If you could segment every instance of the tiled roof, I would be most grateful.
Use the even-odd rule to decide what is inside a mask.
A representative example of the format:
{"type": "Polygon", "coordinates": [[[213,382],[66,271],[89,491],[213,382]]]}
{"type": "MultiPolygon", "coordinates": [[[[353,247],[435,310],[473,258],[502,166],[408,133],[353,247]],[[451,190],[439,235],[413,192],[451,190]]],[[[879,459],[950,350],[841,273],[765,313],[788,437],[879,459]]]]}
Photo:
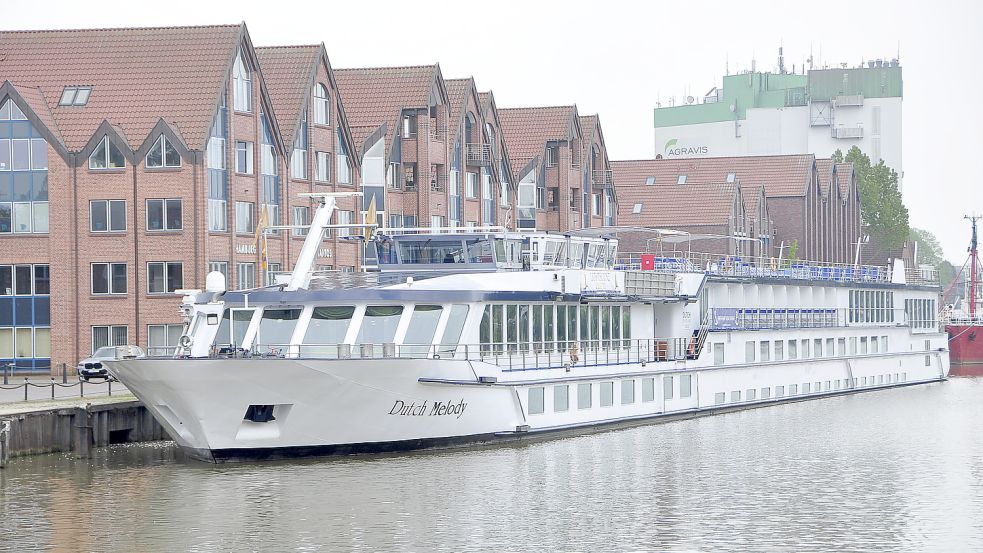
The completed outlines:
{"type": "Polygon", "coordinates": [[[383,123],[387,123],[386,142],[388,148],[397,129],[399,116],[403,108],[425,108],[429,106],[430,93],[440,67],[436,64],[423,66],[344,69],[333,69],[339,91],[342,96],[348,120],[358,147],[362,147],[365,139],[383,123]]]}
{"type": "Polygon", "coordinates": [[[268,93],[288,151],[292,148],[302,109],[311,89],[314,67],[321,52],[321,45],[305,45],[255,48],[262,69],[268,93]]]}
{"type": "Polygon", "coordinates": [[[592,142],[594,137],[593,135],[595,131],[597,123],[597,114],[593,115],[587,115],[579,117],[581,129],[584,135],[584,145],[588,144],[592,142]]]}
{"type": "Polygon", "coordinates": [[[64,144],[64,140],[45,97],[40,89],[31,87],[14,85],[17,91],[24,100],[37,115],[43,124],[64,144]]]}
{"type": "Polygon", "coordinates": [[[687,226],[728,224],[734,210],[734,203],[738,194],[737,184],[724,183],[722,184],[703,184],[660,187],[641,185],[619,185],[618,224],[624,226],[667,228],[675,228],[687,226]],[[638,203],[642,204],[641,214],[634,214],[634,206],[638,203]]]}
{"type": "Polygon", "coordinates": [[[830,183],[833,177],[833,163],[831,159],[816,158],[816,166],[819,188],[822,195],[825,196],[829,195],[830,191],[830,183]]]}
{"type": "Polygon", "coordinates": [[[647,177],[655,177],[655,185],[676,185],[679,175],[686,175],[688,184],[704,184],[726,182],[728,174],[735,173],[735,181],[746,184],[764,185],[767,197],[786,197],[803,195],[810,180],[815,157],[811,154],[788,155],[673,159],[615,161],[611,163],[615,181],[619,187],[635,184],[644,184],[647,177]]]}
{"type": "Polygon", "coordinates": [[[103,121],[107,120],[124,130],[134,150],[139,148],[158,121],[163,118],[177,127],[191,149],[203,149],[220,91],[244,26],[240,25],[219,26],[0,32],[0,78],[19,86],[40,88],[69,151],[80,150],[103,121]],[[57,107],[64,88],[69,85],[92,85],[91,95],[85,107],[57,107]]]}
{"type": "Polygon", "coordinates": [[[851,182],[854,172],[854,167],[852,162],[848,163],[839,163],[835,165],[839,184],[842,196],[845,198],[849,193],[851,182]]]}
{"type": "Polygon", "coordinates": [[[571,121],[576,114],[576,105],[566,106],[500,109],[498,111],[503,133],[513,166],[518,172],[532,159],[543,152],[547,141],[554,140],[565,140],[569,138],[571,121]]]}
{"type": "Polygon", "coordinates": [[[473,78],[466,78],[464,79],[451,79],[445,80],[445,84],[447,91],[450,111],[449,130],[452,133],[456,133],[461,122],[462,110],[465,106],[466,99],[467,95],[473,86],[473,78]]]}
{"type": "Polygon", "coordinates": [[[742,185],[741,189],[745,213],[757,213],[763,187],[760,185],[742,185]]]}
{"type": "Polygon", "coordinates": [[[479,100],[481,104],[481,107],[483,110],[487,108],[488,104],[491,99],[491,91],[487,92],[479,92],[479,100]]]}

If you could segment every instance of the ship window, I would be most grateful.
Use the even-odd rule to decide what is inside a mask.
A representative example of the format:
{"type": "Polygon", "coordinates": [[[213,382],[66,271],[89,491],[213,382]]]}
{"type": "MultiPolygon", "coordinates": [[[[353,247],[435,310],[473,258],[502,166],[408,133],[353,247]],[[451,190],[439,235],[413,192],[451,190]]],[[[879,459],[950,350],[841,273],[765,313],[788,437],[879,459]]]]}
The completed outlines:
{"type": "Polygon", "coordinates": [[[813,340],[813,351],[814,357],[819,358],[823,357],[823,340],[818,338],[813,340]]]}
{"type": "Polygon", "coordinates": [[[745,392],[745,396],[747,401],[752,401],[756,399],[756,389],[747,389],[745,392]]]}
{"type": "Polygon", "coordinates": [[[673,389],[674,385],[673,382],[673,378],[671,375],[663,376],[664,399],[668,400],[673,399],[673,389]]]}
{"type": "Polygon", "coordinates": [[[719,366],[724,364],[724,343],[720,342],[716,343],[713,343],[714,366],[719,366]]]}
{"type": "Polygon", "coordinates": [[[398,242],[399,258],[402,264],[429,264],[452,263],[464,263],[463,246],[461,240],[446,239],[442,240],[429,239],[425,240],[402,240],[398,242]]]}
{"type": "Polygon", "coordinates": [[[622,380],[621,385],[621,404],[630,404],[635,402],[635,380],[622,380]]]}
{"type": "Polygon", "coordinates": [[[264,353],[283,353],[283,346],[289,344],[301,312],[301,308],[273,309],[266,308],[263,312],[259,328],[259,333],[255,342],[265,347],[264,353]]]}
{"type": "Polygon", "coordinates": [[[592,399],[592,383],[582,383],[578,385],[578,409],[587,409],[591,407],[592,399]]]}
{"type": "Polygon", "coordinates": [[[810,357],[810,351],[809,347],[810,343],[808,339],[801,339],[801,347],[802,353],[801,358],[806,359],[810,357]]]}
{"type": "Polygon", "coordinates": [[[654,378],[644,378],[642,381],[642,402],[649,402],[654,401],[655,393],[654,378]]]}
{"type": "Polygon", "coordinates": [[[867,337],[861,337],[860,340],[860,354],[867,354],[868,352],[868,346],[867,337]]]}
{"type": "Polygon", "coordinates": [[[439,319],[442,313],[442,305],[418,305],[414,307],[401,350],[402,354],[426,355],[430,349],[439,319]]]}
{"type": "Polygon", "coordinates": [[[878,337],[875,336],[870,338],[870,347],[871,353],[878,353],[878,337]]]}
{"type": "Polygon", "coordinates": [[[380,306],[367,306],[361,326],[356,340],[357,344],[384,344],[393,342],[397,326],[403,311],[403,306],[384,305],[380,306]]]}
{"type": "Polygon", "coordinates": [[[301,353],[306,355],[315,353],[328,356],[337,355],[338,351],[338,344],[344,343],[349,326],[355,310],[354,306],[323,306],[314,308],[304,339],[305,346],[301,353]]]}
{"type": "Polygon", "coordinates": [[[553,387],[554,393],[554,412],[560,412],[567,411],[569,407],[569,387],[566,385],[558,385],[553,387]]]}
{"type": "Polygon", "coordinates": [[[686,374],[688,375],[681,375],[679,381],[680,389],[679,398],[686,398],[691,397],[692,393],[692,375],[686,374]]]}
{"type": "Polygon", "coordinates": [[[441,348],[441,351],[454,351],[459,341],[469,310],[469,305],[455,304],[451,308],[445,328],[442,340],[441,345],[447,347],[441,348]]]}
{"type": "Polygon", "coordinates": [[[229,346],[235,348],[242,347],[244,338],[253,314],[254,309],[226,309],[215,338],[214,345],[221,346],[229,346]]]}
{"type": "Polygon", "coordinates": [[[835,355],[834,346],[834,338],[826,338],[826,357],[832,357],[835,355]]]}
{"type": "MultiPolygon", "coordinates": [[[[802,386],[802,392],[805,394],[811,393],[811,384],[809,383],[803,383],[802,386]]],[[[866,382],[866,378],[864,378],[864,382],[866,382]]]]}
{"type": "Polygon", "coordinates": [[[770,341],[760,341],[760,358],[761,362],[765,362],[770,361],[770,341]]]}
{"type": "Polygon", "coordinates": [[[741,400],[741,391],[737,390],[738,391],[731,391],[731,402],[740,402],[741,400]]]}
{"type": "Polygon", "coordinates": [[[718,405],[721,404],[725,403],[726,399],[726,395],[725,392],[720,392],[715,394],[715,399],[714,403],[718,405]]]}
{"type": "Polygon", "coordinates": [[[494,263],[493,250],[493,242],[490,240],[466,240],[467,263],[494,263]]]}
{"type": "Polygon", "coordinates": [[[821,386],[821,382],[815,382],[813,386],[814,392],[818,393],[822,391],[821,386]]]}
{"type": "Polygon", "coordinates": [[[765,400],[770,399],[771,395],[771,388],[769,387],[765,387],[760,389],[760,396],[762,400],[765,400]]]}
{"type": "Polygon", "coordinates": [[[600,382],[600,406],[603,407],[613,406],[613,382],[607,381],[609,382],[600,382]]]}
{"type": "Polygon", "coordinates": [[[784,386],[776,386],[775,389],[775,397],[784,397],[785,393],[785,389],[784,386]]]}
{"type": "Polygon", "coordinates": [[[788,357],[791,361],[797,359],[797,340],[788,340],[788,357]]]}
{"type": "Polygon", "coordinates": [[[783,356],[784,352],[783,353],[784,341],[782,340],[776,340],[774,344],[774,358],[777,362],[783,360],[783,356]]]}
{"type": "Polygon", "coordinates": [[[838,338],[837,343],[837,354],[840,356],[844,356],[846,353],[846,338],[838,338]]]}
{"type": "Polygon", "coordinates": [[[798,391],[798,386],[797,384],[793,384],[789,386],[789,395],[797,395],[798,391]]]}
{"type": "Polygon", "coordinates": [[[530,415],[537,414],[544,414],[544,387],[535,387],[533,388],[529,388],[528,393],[528,412],[530,415]]]}

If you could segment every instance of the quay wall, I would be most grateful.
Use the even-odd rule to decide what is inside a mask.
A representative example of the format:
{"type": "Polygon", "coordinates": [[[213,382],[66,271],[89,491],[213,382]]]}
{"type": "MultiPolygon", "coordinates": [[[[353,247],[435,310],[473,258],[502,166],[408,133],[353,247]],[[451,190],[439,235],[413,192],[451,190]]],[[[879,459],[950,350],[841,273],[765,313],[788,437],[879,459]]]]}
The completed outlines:
{"type": "Polygon", "coordinates": [[[0,468],[13,457],[58,452],[73,452],[77,458],[89,457],[92,448],[122,443],[172,439],[138,400],[116,403],[97,405],[88,404],[84,407],[54,408],[0,416],[0,468]]]}

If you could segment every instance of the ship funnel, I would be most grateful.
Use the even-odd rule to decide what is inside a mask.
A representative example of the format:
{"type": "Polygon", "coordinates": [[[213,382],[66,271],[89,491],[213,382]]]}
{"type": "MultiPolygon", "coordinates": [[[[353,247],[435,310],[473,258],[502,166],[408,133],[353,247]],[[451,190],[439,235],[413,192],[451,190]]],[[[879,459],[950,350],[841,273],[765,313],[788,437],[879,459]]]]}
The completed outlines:
{"type": "Polygon", "coordinates": [[[226,292],[226,280],[224,274],[218,271],[212,271],[207,274],[206,279],[206,291],[212,293],[226,292]]]}

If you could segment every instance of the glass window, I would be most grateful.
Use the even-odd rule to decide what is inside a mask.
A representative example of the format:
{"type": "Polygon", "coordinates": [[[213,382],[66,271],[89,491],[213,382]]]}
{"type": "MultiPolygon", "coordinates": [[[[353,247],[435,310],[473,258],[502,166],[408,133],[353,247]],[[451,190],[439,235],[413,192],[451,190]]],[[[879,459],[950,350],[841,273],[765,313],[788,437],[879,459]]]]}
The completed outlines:
{"type": "Polygon", "coordinates": [[[310,223],[309,214],[309,207],[296,206],[292,208],[293,225],[302,227],[304,228],[292,228],[291,231],[292,236],[306,236],[308,232],[308,227],[310,223]]]}
{"type": "Polygon", "coordinates": [[[691,397],[692,393],[692,375],[687,374],[679,376],[680,382],[680,391],[679,398],[686,398],[691,397]]]}
{"type": "MultiPolygon", "coordinates": [[[[49,265],[37,264],[39,265],[34,265],[34,295],[50,295],[50,272],[49,265]]],[[[0,276],[0,295],[3,295],[2,284],[2,276],[0,276]]]]}
{"type": "Polygon", "coordinates": [[[726,393],[724,392],[719,392],[715,394],[715,396],[714,403],[718,405],[726,402],[726,393]]]}
{"type": "Polygon", "coordinates": [[[254,220],[254,204],[251,202],[236,202],[236,232],[239,233],[251,234],[255,231],[254,220]]]}
{"type": "Polygon", "coordinates": [[[124,263],[93,263],[91,266],[91,293],[95,295],[110,294],[127,294],[127,265],[124,263]]]}
{"type": "Polygon", "coordinates": [[[553,387],[554,395],[554,399],[553,404],[555,412],[563,412],[569,410],[569,386],[565,385],[557,385],[553,387]]]}
{"type": "Polygon", "coordinates": [[[374,306],[366,306],[364,317],[356,339],[356,343],[363,344],[384,344],[393,342],[397,326],[403,311],[403,306],[384,305],[374,306]]]}
{"type": "Polygon", "coordinates": [[[89,169],[116,169],[125,167],[125,159],[120,149],[105,135],[89,157],[89,169]]]}
{"type": "Polygon", "coordinates": [[[31,166],[32,170],[46,170],[48,167],[48,160],[47,143],[42,139],[31,139],[31,166]]]}
{"type": "Polygon", "coordinates": [[[663,376],[664,399],[669,400],[673,399],[674,387],[673,376],[669,375],[663,376]]]}
{"type": "Polygon", "coordinates": [[[621,381],[621,404],[630,404],[635,402],[635,381],[631,379],[621,381]]]}
{"type": "Polygon", "coordinates": [[[13,279],[13,267],[10,265],[0,265],[0,295],[13,295],[14,291],[13,279]]]}
{"type": "Polygon", "coordinates": [[[402,352],[416,354],[426,354],[430,349],[437,326],[442,313],[442,305],[416,305],[413,310],[409,325],[403,340],[402,352]]]}
{"type": "Polygon", "coordinates": [[[329,124],[330,118],[330,102],[327,87],[323,84],[317,83],[314,88],[315,124],[321,125],[325,125],[329,124]]]}
{"type": "Polygon", "coordinates": [[[247,112],[251,111],[252,88],[251,71],[247,64],[243,61],[243,52],[239,51],[235,61],[233,70],[234,76],[234,108],[236,111],[247,112]]]}
{"type": "Polygon", "coordinates": [[[531,415],[544,413],[544,387],[534,387],[528,389],[528,413],[531,415]]]}
{"type": "Polygon", "coordinates": [[[770,341],[760,341],[760,355],[761,353],[760,361],[765,362],[770,361],[770,341]]]}
{"type": "Polygon", "coordinates": [[[148,268],[148,293],[153,294],[160,294],[171,293],[183,287],[183,264],[178,262],[151,262],[147,264],[148,268]]]}
{"type": "Polygon", "coordinates": [[[578,385],[578,409],[587,409],[592,407],[592,383],[582,383],[578,385]]]}
{"type": "Polygon", "coordinates": [[[255,287],[255,263],[249,262],[237,263],[237,279],[238,289],[251,289],[255,287]]]}
{"type": "Polygon", "coordinates": [[[243,174],[253,174],[253,143],[249,141],[236,141],[236,172],[243,174]]]}
{"type": "Polygon", "coordinates": [[[316,152],[316,166],[315,181],[322,182],[328,182],[330,178],[330,153],[326,152],[316,152]]]}
{"type": "Polygon", "coordinates": [[[126,202],[123,200],[94,200],[90,202],[90,230],[93,232],[121,232],[126,230],[126,202]]]}
{"type": "Polygon", "coordinates": [[[337,183],[350,184],[352,179],[352,172],[350,163],[348,159],[348,154],[347,147],[340,129],[339,128],[338,135],[336,156],[337,160],[337,183]]]}
{"type": "Polygon", "coordinates": [[[32,286],[33,282],[31,265],[17,265],[14,267],[15,281],[15,295],[32,295],[32,286]]]}
{"type": "Polygon", "coordinates": [[[16,139],[11,141],[12,149],[12,169],[15,171],[27,171],[31,169],[30,158],[30,139],[16,139]]]}
{"type": "Polygon", "coordinates": [[[289,344],[301,312],[301,308],[265,308],[261,317],[258,334],[255,341],[268,349],[277,348],[289,344]]]}
{"type": "Polygon", "coordinates": [[[65,87],[62,95],[59,101],[59,106],[85,106],[91,93],[92,87],[80,87],[74,86],[72,87],[65,87]]]}
{"type": "Polygon", "coordinates": [[[177,151],[173,146],[165,135],[161,135],[147,154],[145,160],[146,167],[151,168],[174,168],[181,167],[181,158],[177,151]]]}
{"type": "Polygon", "coordinates": [[[747,363],[751,363],[755,361],[755,341],[746,341],[745,347],[746,353],[745,360],[747,363]]]}
{"type": "Polygon", "coordinates": [[[355,309],[353,306],[324,306],[314,308],[304,339],[304,344],[315,344],[326,347],[309,348],[305,347],[303,353],[311,353],[316,352],[326,354],[337,354],[337,345],[343,343],[355,309]]]}
{"type": "Polygon", "coordinates": [[[152,199],[147,201],[147,230],[181,230],[183,226],[182,215],[182,200],[178,199],[152,199]]]}
{"type": "Polygon", "coordinates": [[[254,311],[253,309],[226,309],[216,335],[214,345],[229,345],[235,347],[242,347],[245,335],[251,322],[254,311]]]}
{"type": "Polygon", "coordinates": [[[731,392],[731,402],[740,402],[741,400],[741,391],[737,390],[731,392]]]}
{"type": "Polygon", "coordinates": [[[0,171],[10,171],[12,167],[11,164],[11,154],[10,139],[0,139],[0,171]]]}
{"type": "Polygon", "coordinates": [[[452,351],[457,345],[460,339],[469,309],[469,305],[455,304],[451,308],[441,341],[441,345],[450,346],[452,351]]]}
{"type": "Polygon", "coordinates": [[[613,406],[613,382],[607,381],[609,382],[600,382],[600,406],[602,407],[613,406]]]}
{"type": "Polygon", "coordinates": [[[148,354],[159,354],[166,353],[166,350],[177,346],[181,335],[183,334],[184,326],[180,324],[158,324],[156,325],[148,325],[148,354]]]}
{"type": "Polygon", "coordinates": [[[655,393],[654,378],[642,378],[642,401],[647,402],[654,401],[655,393]]]}

